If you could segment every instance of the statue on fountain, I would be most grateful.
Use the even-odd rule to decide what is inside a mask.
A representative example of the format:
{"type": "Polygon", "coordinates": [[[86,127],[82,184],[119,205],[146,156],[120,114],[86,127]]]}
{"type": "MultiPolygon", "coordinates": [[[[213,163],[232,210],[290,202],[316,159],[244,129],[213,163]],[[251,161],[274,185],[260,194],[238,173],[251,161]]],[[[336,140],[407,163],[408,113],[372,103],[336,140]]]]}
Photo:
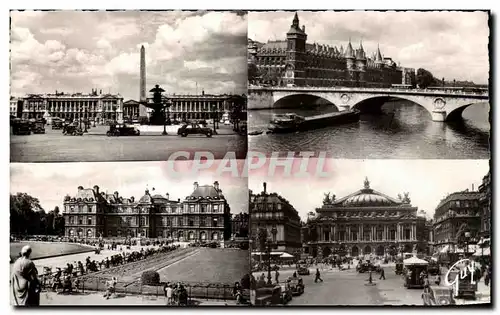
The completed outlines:
{"type": "Polygon", "coordinates": [[[149,91],[153,94],[153,104],[147,104],[148,107],[152,108],[152,112],[150,118],[150,125],[164,125],[167,121],[165,113],[166,108],[167,104],[164,101],[162,97],[162,92],[166,91],[157,84],[154,88],[149,91]]]}

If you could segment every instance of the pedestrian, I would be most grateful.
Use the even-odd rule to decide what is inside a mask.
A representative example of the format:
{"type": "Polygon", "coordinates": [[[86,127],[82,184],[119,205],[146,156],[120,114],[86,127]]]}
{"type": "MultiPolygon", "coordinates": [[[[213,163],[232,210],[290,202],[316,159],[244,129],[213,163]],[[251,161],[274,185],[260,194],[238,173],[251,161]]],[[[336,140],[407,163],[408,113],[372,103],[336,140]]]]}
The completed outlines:
{"type": "Polygon", "coordinates": [[[297,273],[296,270],[293,274],[293,278],[297,278],[297,273]]]}
{"type": "Polygon", "coordinates": [[[275,272],[275,279],[276,283],[279,283],[279,273],[277,269],[275,272]]]}
{"type": "Polygon", "coordinates": [[[490,271],[488,268],[484,277],[484,282],[486,286],[489,286],[490,278],[491,274],[490,276],[490,271]]]}
{"type": "Polygon", "coordinates": [[[385,276],[385,272],[383,268],[380,267],[380,275],[379,280],[384,279],[382,280],[386,280],[385,276]]]}
{"type": "Polygon", "coordinates": [[[320,276],[320,272],[318,268],[317,268],[314,282],[317,283],[318,280],[322,282],[323,282],[323,281],[320,276]]]}
{"type": "Polygon", "coordinates": [[[440,275],[438,275],[435,281],[435,283],[438,287],[440,285],[441,281],[441,279],[440,275]]]}
{"type": "Polygon", "coordinates": [[[41,290],[36,267],[30,257],[32,250],[30,246],[26,244],[21,251],[21,257],[16,260],[13,267],[13,272],[11,278],[13,299],[16,306],[40,306],[40,292],[41,290]]]}
{"type": "Polygon", "coordinates": [[[170,284],[167,284],[166,289],[165,287],[165,291],[166,301],[167,305],[171,305],[172,303],[172,298],[173,290],[170,284]]]}

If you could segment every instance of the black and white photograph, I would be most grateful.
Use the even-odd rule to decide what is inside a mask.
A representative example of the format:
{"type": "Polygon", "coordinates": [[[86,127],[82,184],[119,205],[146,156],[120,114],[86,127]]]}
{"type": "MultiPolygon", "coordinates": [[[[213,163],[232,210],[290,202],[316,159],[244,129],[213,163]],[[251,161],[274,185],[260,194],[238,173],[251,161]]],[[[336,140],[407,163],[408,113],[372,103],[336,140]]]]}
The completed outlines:
{"type": "Polygon", "coordinates": [[[327,151],[335,158],[360,159],[366,158],[419,159],[488,159],[490,155],[489,92],[489,11],[343,11],[266,11],[248,13],[248,82],[249,150],[270,153],[280,151],[327,151]]]}
{"type": "MultiPolygon", "coordinates": [[[[12,305],[68,306],[109,305],[121,306],[132,305],[170,305],[174,306],[236,305],[244,303],[244,291],[249,289],[249,270],[248,233],[249,227],[247,178],[218,178],[216,173],[173,179],[162,162],[124,162],[120,163],[28,163],[11,165],[10,211],[10,268],[12,275],[10,291],[12,305]]],[[[191,161],[178,161],[177,165],[191,161]]]]}
{"type": "Polygon", "coordinates": [[[256,295],[258,303],[273,303],[268,291],[281,285],[283,297],[280,303],[295,306],[329,305],[334,306],[440,306],[482,304],[491,304],[492,259],[490,250],[491,208],[491,176],[487,160],[334,160],[330,162],[337,172],[329,179],[292,179],[286,180],[262,176],[249,178],[252,274],[256,281],[256,295]],[[457,283],[452,284],[461,269],[467,270],[457,283]]]}
{"type": "Polygon", "coordinates": [[[234,152],[238,158],[244,158],[247,150],[246,109],[247,78],[245,61],[246,57],[247,21],[245,11],[181,11],[11,11],[10,38],[11,93],[10,104],[10,161],[18,162],[165,161],[175,151],[211,151],[215,158],[221,158],[228,152],[234,152]]]}

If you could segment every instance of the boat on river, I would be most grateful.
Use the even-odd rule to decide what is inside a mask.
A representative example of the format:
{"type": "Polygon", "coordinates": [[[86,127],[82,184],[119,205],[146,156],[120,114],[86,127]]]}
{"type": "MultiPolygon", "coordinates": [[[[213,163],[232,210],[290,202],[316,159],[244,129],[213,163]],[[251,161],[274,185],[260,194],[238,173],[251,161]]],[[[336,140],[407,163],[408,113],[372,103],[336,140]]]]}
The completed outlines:
{"type": "Polygon", "coordinates": [[[359,121],[360,117],[360,112],[354,109],[353,110],[349,110],[305,117],[298,115],[295,113],[277,114],[273,116],[269,124],[268,129],[273,133],[285,133],[312,130],[337,125],[350,123],[359,121]]]}

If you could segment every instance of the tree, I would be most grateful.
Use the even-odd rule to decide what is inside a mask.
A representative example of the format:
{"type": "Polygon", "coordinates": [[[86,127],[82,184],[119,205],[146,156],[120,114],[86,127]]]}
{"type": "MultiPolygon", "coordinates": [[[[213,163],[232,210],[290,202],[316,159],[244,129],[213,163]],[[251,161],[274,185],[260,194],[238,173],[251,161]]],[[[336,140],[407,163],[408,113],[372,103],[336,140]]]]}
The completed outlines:
{"type": "Polygon", "coordinates": [[[420,67],[417,71],[416,77],[416,81],[419,87],[422,88],[426,88],[436,83],[434,77],[431,72],[420,67]]]}
{"type": "Polygon", "coordinates": [[[239,96],[241,95],[236,95],[232,96],[231,100],[233,104],[230,115],[233,125],[233,130],[237,131],[239,128],[239,123],[241,120],[245,120],[246,117],[242,117],[244,113],[243,109],[247,100],[245,95],[239,96]]]}
{"type": "MultiPolygon", "coordinates": [[[[40,211],[43,211],[41,206],[38,199],[31,196],[25,193],[18,193],[15,195],[10,194],[10,228],[12,233],[25,234],[31,234],[39,232],[40,222],[40,211]]],[[[46,214],[43,212],[43,216],[46,214]]]]}

